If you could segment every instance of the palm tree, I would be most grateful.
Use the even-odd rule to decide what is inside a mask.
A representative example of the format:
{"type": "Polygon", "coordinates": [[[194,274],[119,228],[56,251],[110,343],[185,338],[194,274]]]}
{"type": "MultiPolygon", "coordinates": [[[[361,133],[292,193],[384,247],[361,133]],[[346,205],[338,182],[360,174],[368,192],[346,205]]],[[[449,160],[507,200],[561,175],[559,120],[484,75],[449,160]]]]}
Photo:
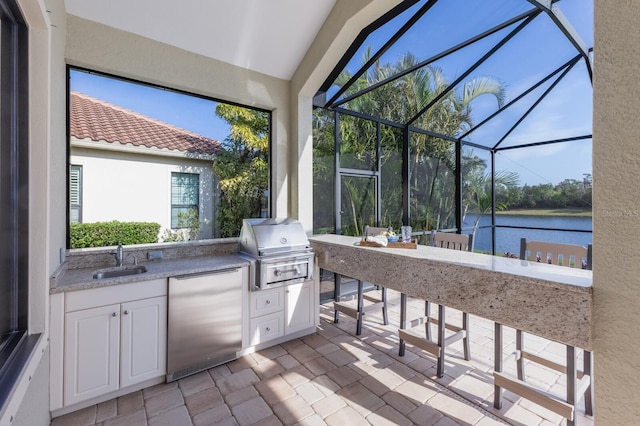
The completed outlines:
{"type": "MultiPolygon", "coordinates": [[[[464,217],[470,209],[477,214],[476,215],[472,232],[473,240],[472,244],[475,244],[475,238],[479,223],[482,216],[491,212],[493,206],[492,187],[492,177],[490,173],[486,173],[486,164],[477,157],[473,157],[483,164],[480,166],[470,167],[470,172],[465,176],[464,183],[464,190],[466,203],[464,207],[464,217]]],[[[519,182],[519,177],[517,173],[505,171],[497,171],[494,176],[495,187],[511,188],[517,186],[519,182]]],[[[507,206],[499,203],[496,207],[497,210],[504,210],[507,206]]]]}
{"type": "Polygon", "coordinates": [[[265,194],[268,189],[268,169],[269,119],[267,113],[237,106],[221,103],[216,106],[216,114],[230,124],[231,132],[223,143],[223,149],[217,153],[212,168],[219,181],[220,199],[220,205],[216,223],[222,237],[233,237],[239,234],[243,218],[254,217],[261,217],[262,209],[266,207],[266,198],[265,194]]]}
{"type": "MultiPolygon", "coordinates": [[[[414,120],[412,126],[448,136],[457,136],[472,127],[471,108],[472,101],[483,95],[491,95],[496,99],[498,107],[502,106],[504,99],[504,88],[500,82],[490,77],[477,77],[463,83],[460,88],[446,92],[450,84],[439,67],[427,65],[394,80],[390,80],[391,77],[419,62],[413,54],[407,53],[394,64],[382,64],[378,61],[349,88],[346,95],[353,94],[382,81],[390,79],[387,83],[349,101],[343,106],[347,109],[377,117],[404,125],[437,97],[441,96],[440,100],[414,120]]],[[[455,145],[448,140],[414,132],[411,135],[410,185],[411,191],[412,225],[416,229],[451,225],[455,202],[453,186],[455,181],[455,145]]],[[[340,156],[350,155],[356,164],[376,164],[370,159],[375,153],[375,123],[361,118],[340,119],[340,156]]],[[[382,180],[381,209],[392,213],[388,216],[401,220],[392,212],[401,194],[398,182],[382,180]]],[[[382,136],[394,141],[398,146],[389,150],[392,155],[383,150],[381,161],[381,171],[388,165],[399,171],[401,138],[394,139],[390,132],[382,136]]],[[[352,76],[345,70],[335,82],[343,86],[352,76]]],[[[370,49],[363,56],[363,64],[370,59],[370,49]]],[[[354,224],[364,225],[364,218],[354,219],[354,224]]],[[[385,226],[401,224],[384,223],[385,226]]]]}

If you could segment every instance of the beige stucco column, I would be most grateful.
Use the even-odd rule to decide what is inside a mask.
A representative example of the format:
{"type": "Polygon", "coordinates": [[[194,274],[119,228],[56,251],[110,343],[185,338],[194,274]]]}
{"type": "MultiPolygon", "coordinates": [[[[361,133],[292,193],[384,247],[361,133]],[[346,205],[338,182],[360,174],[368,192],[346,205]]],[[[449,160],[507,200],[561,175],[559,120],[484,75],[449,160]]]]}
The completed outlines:
{"type": "Polygon", "coordinates": [[[312,119],[312,99],[321,85],[357,36],[361,30],[398,4],[400,0],[337,0],[336,4],[291,80],[291,107],[292,139],[290,155],[291,184],[290,191],[290,215],[301,220],[309,234],[313,227],[312,119]]]}
{"type": "Polygon", "coordinates": [[[640,109],[640,31],[637,23],[640,18],[640,1],[595,0],[595,8],[593,162],[594,291],[595,393],[595,418],[598,425],[625,425],[638,424],[640,417],[640,327],[637,322],[640,315],[640,264],[639,260],[640,216],[640,123],[638,116],[640,109]]]}

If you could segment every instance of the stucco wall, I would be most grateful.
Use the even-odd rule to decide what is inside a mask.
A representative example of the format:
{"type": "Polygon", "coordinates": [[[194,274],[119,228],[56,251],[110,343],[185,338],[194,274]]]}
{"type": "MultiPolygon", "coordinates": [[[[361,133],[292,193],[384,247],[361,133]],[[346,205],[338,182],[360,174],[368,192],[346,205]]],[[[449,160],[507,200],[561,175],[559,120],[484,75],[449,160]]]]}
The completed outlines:
{"type": "Polygon", "coordinates": [[[155,222],[161,224],[160,237],[166,229],[171,229],[171,172],[199,174],[200,191],[199,196],[200,207],[199,216],[201,224],[200,238],[212,238],[212,228],[214,204],[214,177],[211,167],[211,162],[186,158],[126,153],[110,150],[89,149],[72,147],[70,164],[82,166],[82,222],[87,223],[117,220],[122,221],[132,221],[155,222]]]}
{"type": "Polygon", "coordinates": [[[627,425],[638,424],[640,417],[640,328],[637,323],[640,307],[640,265],[637,258],[640,226],[640,122],[637,115],[640,108],[640,34],[637,21],[640,17],[640,1],[596,0],[595,5],[593,171],[594,313],[596,423],[603,425],[627,425]]]}

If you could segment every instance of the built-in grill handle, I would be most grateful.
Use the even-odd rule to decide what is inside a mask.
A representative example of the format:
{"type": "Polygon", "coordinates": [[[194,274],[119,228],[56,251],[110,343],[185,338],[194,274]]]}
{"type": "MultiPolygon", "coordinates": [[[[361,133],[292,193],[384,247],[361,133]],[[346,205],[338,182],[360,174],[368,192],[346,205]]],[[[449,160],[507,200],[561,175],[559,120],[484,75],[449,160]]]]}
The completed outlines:
{"type": "Polygon", "coordinates": [[[301,274],[300,273],[300,268],[297,266],[293,266],[295,267],[289,270],[284,270],[276,269],[274,270],[274,274],[275,276],[279,276],[286,272],[291,271],[292,271],[297,275],[301,274]]]}

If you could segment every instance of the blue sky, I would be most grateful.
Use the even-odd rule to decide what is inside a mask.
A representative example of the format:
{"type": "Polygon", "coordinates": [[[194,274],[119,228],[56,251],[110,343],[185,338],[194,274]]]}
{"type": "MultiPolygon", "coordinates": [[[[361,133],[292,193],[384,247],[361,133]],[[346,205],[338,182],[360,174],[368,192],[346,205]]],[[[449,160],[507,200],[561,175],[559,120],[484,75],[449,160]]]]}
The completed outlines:
{"type": "MultiPolygon", "coordinates": [[[[216,102],[192,96],[72,70],[70,85],[71,89],[214,139],[223,140],[229,133],[228,125],[215,115],[216,102]]],[[[429,12],[428,17],[404,36],[400,43],[385,53],[382,62],[394,62],[409,50],[420,59],[424,59],[475,34],[532,8],[527,1],[495,0],[491,2],[472,0],[440,0],[429,12]]],[[[549,19],[536,19],[533,24],[515,37],[468,77],[489,76],[498,79],[506,88],[508,101],[575,55],[575,51],[549,19]]],[[[592,91],[584,63],[580,63],[505,141],[503,147],[523,142],[544,140],[591,134],[592,91]]],[[[557,183],[566,178],[581,179],[584,173],[591,173],[591,144],[587,141],[550,145],[533,149],[519,149],[500,152],[497,157],[497,169],[518,172],[521,184],[557,183]]],[[[530,96],[500,115],[489,124],[469,135],[469,140],[489,146],[504,134],[529,107],[536,97],[530,96]]],[[[491,46],[513,28],[513,26],[489,38],[441,60],[437,63],[449,80],[453,80],[484,53],[487,46],[491,46]]],[[[560,0],[557,4],[589,46],[593,45],[593,6],[591,0],[560,0]]],[[[496,109],[495,100],[488,97],[476,99],[473,105],[473,122],[478,123],[496,109]]],[[[367,39],[364,45],[377,49],[401,24],[392,22],[367,39]]],[[[361,64],[361,54],[357,54],[348,66],[352,70],[361,64]]],[[[539,95],[548,85],[536,91],[539,95]]]]}
{"type": "Polygon", "coordinates": [[[75,70],[70,72],[70,89],[76,91],[147,116],[208,137],[221,141],[229,135],[229,126],[225,121],[218,118],[215,113],[217,102],[168,90],[162,90],[149,86],[136,84],[121,80],[75,70]]]}

